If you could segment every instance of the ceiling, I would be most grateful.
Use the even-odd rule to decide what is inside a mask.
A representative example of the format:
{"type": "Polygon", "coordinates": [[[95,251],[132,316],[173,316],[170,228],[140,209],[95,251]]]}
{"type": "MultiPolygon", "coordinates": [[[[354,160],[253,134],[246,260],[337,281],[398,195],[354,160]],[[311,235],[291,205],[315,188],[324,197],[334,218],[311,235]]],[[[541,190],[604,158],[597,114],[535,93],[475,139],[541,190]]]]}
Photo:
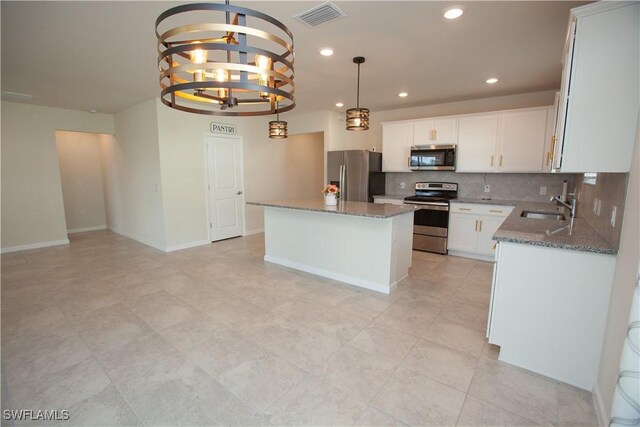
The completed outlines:
{"type": "MultiPolygon", "coordinates": [[[[561,59],[570,8],[587,3],[558,1],[441,2],[423,1],[333,1],[347,16],[312,28],[292,17],[323,2],[319,1],[235,1],[231,3],[265,12],[283,22],[294,34],[296,57],[296,113],[323,110],[342,110],[355,106],[357,66],[351,61],[354,56],[367,57],[361,68],[361,106],[376,111],[420,105],[554,89],[560,86],[561,59]],[[450,21],[443,18],[443,11],[454,4],[464,6],[465,12],[461,18],[450,21]],[[331,46],[336,53],[330,57],[319,56],[320,48],[331,46]],[[489,86],[484,80],[494,76],[501,80],[489,86]],[[397,96],[402,90],[410,94],[405,99],[397,96]],[[343,108],[334,107],[337,101],[345,102],[343,108]]],[[[2,0],[1,5],[1,90],[34,95],[30,103],[79,110],[95,109],[104,113],[115,113],[159,95],[154,26],[157,15],[172,6],[190,2],[105,1],[37,2],[2,0]]]]}

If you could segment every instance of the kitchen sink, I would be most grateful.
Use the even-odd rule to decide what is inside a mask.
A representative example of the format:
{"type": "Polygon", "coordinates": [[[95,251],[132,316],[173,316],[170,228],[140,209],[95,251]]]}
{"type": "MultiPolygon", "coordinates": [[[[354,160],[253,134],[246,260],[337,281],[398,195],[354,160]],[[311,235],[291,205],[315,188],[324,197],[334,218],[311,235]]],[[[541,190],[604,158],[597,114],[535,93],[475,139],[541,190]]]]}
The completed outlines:
{"type": "Polygon", "coordinates": [[[541,212],[535,211],[523,210],[520,216],[522,217],[536,219],[554,220],[561,221],[567,219],[563,213],[555,212],[541,212]]]}

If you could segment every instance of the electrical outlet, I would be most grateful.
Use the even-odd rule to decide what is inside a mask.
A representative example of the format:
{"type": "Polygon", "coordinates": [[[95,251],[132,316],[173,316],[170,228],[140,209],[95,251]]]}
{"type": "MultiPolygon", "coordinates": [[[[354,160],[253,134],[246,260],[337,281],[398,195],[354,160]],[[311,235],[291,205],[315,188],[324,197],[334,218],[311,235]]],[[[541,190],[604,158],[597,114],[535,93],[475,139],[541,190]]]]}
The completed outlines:
{"type": "Polygon", "coordinates": [[[485,193],[489,193],[490,191],[490,185],[488,184],[487,183],[484,187],[484,191],[485,193]]]}
{"type": "Polygon", "coordinates": [[[618,207],[614,206],[612,208],[610,222],[612,227],[615,227],[616,220],[617,208],[618,207]]]}
{"type": "Polygon", "coordinates": [[[546,186],[542,186],[541,185],[539,194],[542,195],[546,195],[547,193],[547,188],[546,186]]]}
{"type": "Polygon", "coordinates": [[[406,187],[406,183],[405,182],[401,182],[400,184],[400,188],[403,189],[407,188],[406,187]]]}

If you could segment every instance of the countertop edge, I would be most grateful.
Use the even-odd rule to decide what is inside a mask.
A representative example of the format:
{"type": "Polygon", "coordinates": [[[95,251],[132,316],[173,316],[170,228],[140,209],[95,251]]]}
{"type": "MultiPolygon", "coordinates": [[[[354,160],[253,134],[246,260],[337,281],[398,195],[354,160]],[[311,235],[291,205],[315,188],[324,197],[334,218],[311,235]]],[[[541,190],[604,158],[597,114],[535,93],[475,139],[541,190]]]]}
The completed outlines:
{"type": "Polygon", "coordinates": [[[408,209],[386,214],[375,214],[363,212],[346,212],[337,210],[333,210],[331,206],[327,206],[323,209],[317,209],[299,206],[289,206],[280,204],[265,202],[246,202],[246,204],[250,205],[274,208],[286,209],[320,213],[325,213],[337,215],[356,216],[365,218],[382,219],[386,219],[406,214],[413,213],[415,209],[408,209]]]}

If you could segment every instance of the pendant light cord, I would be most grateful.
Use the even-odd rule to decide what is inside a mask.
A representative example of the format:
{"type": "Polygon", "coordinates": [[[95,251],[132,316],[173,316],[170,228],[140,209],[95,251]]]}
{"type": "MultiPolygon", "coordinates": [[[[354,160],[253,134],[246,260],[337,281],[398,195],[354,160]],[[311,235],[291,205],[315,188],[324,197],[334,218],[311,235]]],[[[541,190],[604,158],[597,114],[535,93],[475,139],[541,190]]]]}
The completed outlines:
{"type": "Polygon", "coordinates": [[[360,63],[356,64],[358,65],[357,84],[357,107],[359,110],[359,94],[360,76],[360,63]]]}

